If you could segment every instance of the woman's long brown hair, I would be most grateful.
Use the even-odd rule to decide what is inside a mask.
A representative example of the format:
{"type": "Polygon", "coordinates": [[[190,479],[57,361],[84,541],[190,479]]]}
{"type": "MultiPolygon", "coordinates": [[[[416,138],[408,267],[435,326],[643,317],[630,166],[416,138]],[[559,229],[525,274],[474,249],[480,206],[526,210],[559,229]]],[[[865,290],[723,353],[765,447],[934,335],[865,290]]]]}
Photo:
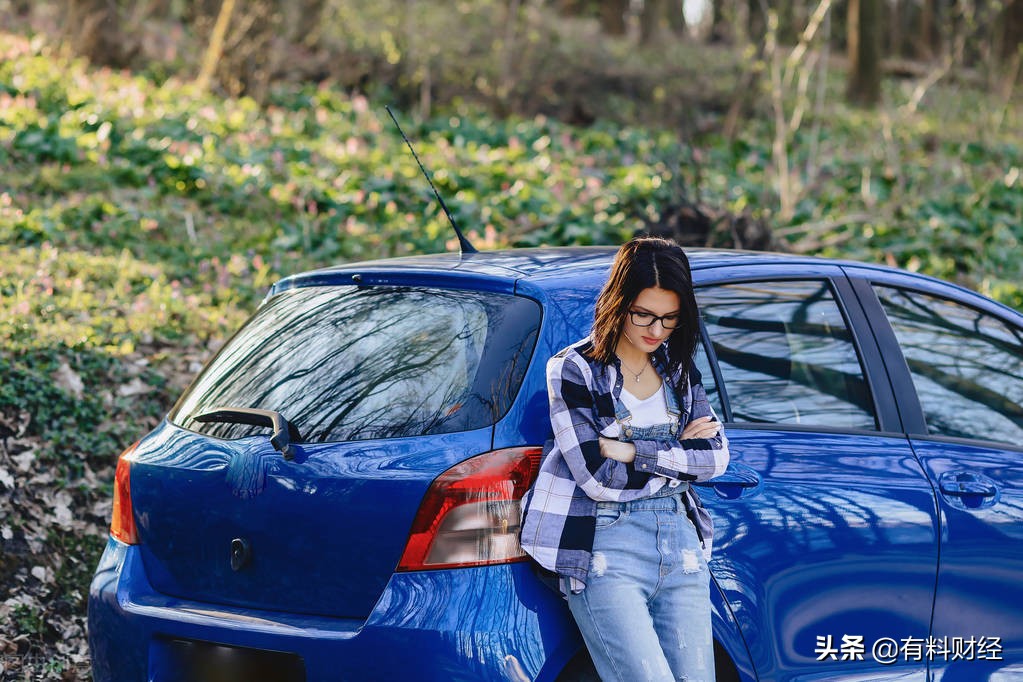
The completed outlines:
{"type": "Polygon", "coordinates": [[[607,364],[613,364],[616,345],[623,330],[627,313],[641,291],[648,288],[656,287],[675,292],[680,300],[679,324],[668,338],[668,374],[672,375],[681,367],[685,373],[689,370],[699,337],[699,316],[693,288],[689,262],[681,246],[669,240],[655,237],[638,237],[626,243],[617,253],[608,280],[598,297],[595,310],[595,319],[591,335],[593,342],[591,357],[607,364]]]}

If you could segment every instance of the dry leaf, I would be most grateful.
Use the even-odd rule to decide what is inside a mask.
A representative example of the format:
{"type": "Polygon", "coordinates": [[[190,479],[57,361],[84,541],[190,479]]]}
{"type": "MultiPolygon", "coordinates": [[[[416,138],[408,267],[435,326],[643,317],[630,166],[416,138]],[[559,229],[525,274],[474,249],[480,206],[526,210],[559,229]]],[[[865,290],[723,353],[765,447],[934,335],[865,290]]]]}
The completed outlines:
{"type": "Polygon", "coordinates": [[[141,378],[135,377],[131,382],[118,388],[118,394],[124,397],[128,397],[145,394],[153,391],[154,388],[145,383],[141,378]]]}
{"type": "Polygon", "coordinates": [[[53,373],[52,377],[57,386],[78,398],[82,398],[84,391],[84,384],[79,376],[66,362],[62,362],[59,368],[53,373]]]}
{"type": "Polygon", "coordinates": [[[32,467],[32,465],[36,458],[35,450],[27,450],[21,454],[11,457],[12,461],[16,464],[19,471],[24,473],[29,471],[32,467]]]}

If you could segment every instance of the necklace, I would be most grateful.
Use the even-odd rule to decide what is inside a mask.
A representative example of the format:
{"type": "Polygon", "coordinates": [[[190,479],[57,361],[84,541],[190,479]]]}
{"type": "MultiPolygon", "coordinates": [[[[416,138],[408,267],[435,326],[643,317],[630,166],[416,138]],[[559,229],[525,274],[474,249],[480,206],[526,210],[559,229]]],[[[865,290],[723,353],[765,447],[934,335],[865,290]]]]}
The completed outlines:
{"type": "Polygon", "coordinates": [[[640,377],[644,374],[649,362],[644,363],[642,369],[637,373],[625,363],[625,362],[619,355],[619,360],[624,367],[633,375],[636,383],[640,382],[640,377]]]}

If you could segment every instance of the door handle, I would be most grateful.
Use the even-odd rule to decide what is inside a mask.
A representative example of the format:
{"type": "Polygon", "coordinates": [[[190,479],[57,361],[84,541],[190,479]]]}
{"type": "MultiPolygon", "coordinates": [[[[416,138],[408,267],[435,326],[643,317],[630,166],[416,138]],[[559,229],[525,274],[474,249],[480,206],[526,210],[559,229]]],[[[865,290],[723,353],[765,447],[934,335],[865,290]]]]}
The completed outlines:
{"type": "Polygon", "coordinates": [[[729,465],[725,473],[720,476],[709,481],[693,484],[699,486],[713,488],[716,494],[726,499],[735,499],[761,486],[762,480],[759,474],[750,467],[738,463],[734,463],[729,465]]]}
{"type": "Polygon", "coordinates": [[[756,487],[759,482],[758,480],[739,477],[724,476],[712,480],[709,485],[716,486],[722,485],[725,486],[736,486],[746,488],[756,487]]]}
{"type": "Polygon", "coordinates": [[[999,492],[995,482],[983,475],[961,471],[943,473],[939,478],[939,488],[942,494],[950,497],[957,498],[967,507],[974,508],[987,505],[981,501],[985,498],[995,498],[999,492]]]}
{"type": "Polygon", "coordinates": [[[997,491],[994,486],[978,481],[943,481],[941,484],[941,491],[945,494],[960,497],[971,496],[976,495],[986,497],[990,497],[995,495],[997,491]]]}

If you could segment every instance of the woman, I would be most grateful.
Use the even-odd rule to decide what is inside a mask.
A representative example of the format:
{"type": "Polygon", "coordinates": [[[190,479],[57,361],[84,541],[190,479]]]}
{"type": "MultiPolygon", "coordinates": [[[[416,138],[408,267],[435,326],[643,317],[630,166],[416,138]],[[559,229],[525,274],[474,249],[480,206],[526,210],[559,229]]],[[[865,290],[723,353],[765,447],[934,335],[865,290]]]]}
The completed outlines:
{"type": "Polygon", "coordinates": [[[522,546],[542,566],[556,574],[601,680],[714,680],[707,559],[713,534],[709,517],[688,484],[722,475],[728,463],[727,441],[710,406],[692,360],[699,336],[698,316],[688,260],[680,246],[659,238],[637,238],[625,244],[617,254],[607,283],[598,297],[592,334],[556,354],[546,365],[553,439],[548,442],[538,478],[523,503],[522,546]]]}

